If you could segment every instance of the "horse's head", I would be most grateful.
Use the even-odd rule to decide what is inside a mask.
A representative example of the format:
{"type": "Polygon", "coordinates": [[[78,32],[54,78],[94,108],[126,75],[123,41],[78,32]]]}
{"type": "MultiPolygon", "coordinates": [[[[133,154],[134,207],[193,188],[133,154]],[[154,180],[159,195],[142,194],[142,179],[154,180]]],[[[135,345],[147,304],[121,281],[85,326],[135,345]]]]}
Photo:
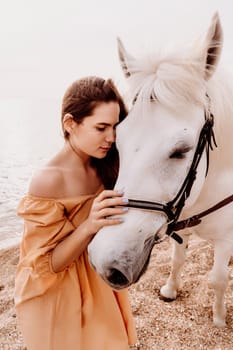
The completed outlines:
{"type": "MultiPolygon", "coordinates": [[[[119,40],[119,53],[121,64],[134,96],[134,101],[128,116],[117,128],[117,146],[120,157],[120,167],[119,174],[115,188],[123,189],[126,197],[141,200],[157,202],[162,204],[171,202],[176,197],[183,185],[194,159],[200,134],[204,124],[209,115],[210,102],[208,96],[207,85],[215,70],[221,53],[222,31],[217,14],[212,19],[209,29],[202,43],[194,46],[191,52],[186,53],[187,48],[182,52],[160,54],[150,64],[144,60],[137,60],[127,53],[119,40]]],[[[167,213],[163,211],[148,211],[132,208],[124,216],[125,221],[121,225],[106,227],[100,230],[88,247],[90,261],[93,266],[106,282],[116,289],[124,288],[137,281],[146,269],[154,242],[155,233],[160,238],[169,220],[167,213]]],[[[189,211],[197,200],[204,184],[207,166],[207,158],[204,151],[198,164],[196,177],[182,213],[189,211]]]]}

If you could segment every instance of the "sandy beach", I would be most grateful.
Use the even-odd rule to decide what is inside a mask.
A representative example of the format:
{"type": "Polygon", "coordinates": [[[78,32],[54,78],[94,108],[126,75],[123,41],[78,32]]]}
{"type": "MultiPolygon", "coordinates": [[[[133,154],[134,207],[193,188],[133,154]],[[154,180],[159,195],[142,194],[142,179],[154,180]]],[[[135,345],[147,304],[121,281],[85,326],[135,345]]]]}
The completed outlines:
{"type": "MultiPolygon", "coordinates": [[[[227,311],[227,326],[221,330],[212,325],[212,310],[213,292],[208,287],[207,277],[213,260],[213,251],[209,244],[196,238],[191,238],[190,245],[182,275],[182,286],[176,301],[166,303],[159,298],[159,289],[167,279],[170,267],[170,243],[167,241],[154,248],[149,267],[146,273],[137,284],[130,288],[130,296],[138,333],[139,343],[131,349],[135,350],[216,350],[232,350],[233,342],[233,258],[230,264],[230,280],[226,295],[227,311]]],[[[14,286],[14,277],[19,255],[19,248],[18,246],[0,251],[0,263],[1,267],[0,278],[0,350],[26,350],[21,336],[17,326],[13,300],[14,286]]]]}
{"type": "Polygon", "coordinates": [[[18,246],[8,249],[4,249],[0,251],[0,264],[1,268],[0,277],[0,350],[25,350],[21,336],[17,328],[15,311],[14,306],[13,298],[14,292],[14,282],[15,272],[18,260],[19,254],[19,250],[18,246]]]}

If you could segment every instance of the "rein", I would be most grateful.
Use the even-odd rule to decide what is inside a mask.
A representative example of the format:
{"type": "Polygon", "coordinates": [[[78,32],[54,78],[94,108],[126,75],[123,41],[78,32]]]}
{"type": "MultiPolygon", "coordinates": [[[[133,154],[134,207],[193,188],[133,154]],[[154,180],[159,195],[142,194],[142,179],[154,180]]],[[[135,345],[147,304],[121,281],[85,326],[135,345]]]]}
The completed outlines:
{"type": "Polygon", "coordinates": [[[171,223],[172,230],[178,231],[187,228],[185,227],[190,227],[195,226],[201,223],[201,218],[202,218],[208,215],[213,212],[218,210],[232,202],[233,202],[233,195],[230,195],[230,196],[224,199],[208,209],[197,214],[184,220],[179,221],[175,223],[171,223]]]}
{"type": "MultiPolygon", "coordinates": [[[[184,220],[178,221],[179,217],[187,199],[189,197],[191,190],[196,178],[197,168],[204,151],[206,150],[207,161],[206,176],[207,176],[209,165],[209,153],[210,149],[213,150],[213,143],[216,148],[217,146],[213,130],[214,118],[212,114],[205,111],[205,123],[202,128],[199,136],[198,143],[196,148],[191,166],[180,189],[174,199],[165,204],[157,202],[129,199],[127,206],[132,208],[150,210],[163,212],[167,217],[167,225],[166,234],[176,240],[179,244],[183,244],[183,240],[175,231],[182,230],[187,227],[191,227],[200,224],[202,218],[230,203],[233,202],[233,195],[229,196],[208,209],[198,214],[184,220]]],[[[160,243],[162,240],[157,238],[157,232],[154,237],[154,244],[160,243]]]]}

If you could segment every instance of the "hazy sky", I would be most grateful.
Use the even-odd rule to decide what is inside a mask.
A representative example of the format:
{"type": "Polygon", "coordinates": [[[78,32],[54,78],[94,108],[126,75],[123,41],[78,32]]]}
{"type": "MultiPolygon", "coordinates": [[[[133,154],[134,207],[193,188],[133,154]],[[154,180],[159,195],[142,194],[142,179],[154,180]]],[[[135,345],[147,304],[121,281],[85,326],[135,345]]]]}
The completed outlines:
{"type": "Polygon", "coordinates": [[[218,9],[225,35],[224,50],[224,56],[230,64],[233,59],[233,0],[227,0],[86,0],[0,0],[0,97],[60,97],[63,93],[65,88],[76,78],[91,74],[101,75],[105,77],[112,77],[116,82],[124,79],[119,66],[116,45],[116,37],[119,35],[129,50],[139,52],[147,47],[153,47],[153,42],[163,42],[179,40],[188,38],[192,40],[207,28],[213,13],[218,9]]]}

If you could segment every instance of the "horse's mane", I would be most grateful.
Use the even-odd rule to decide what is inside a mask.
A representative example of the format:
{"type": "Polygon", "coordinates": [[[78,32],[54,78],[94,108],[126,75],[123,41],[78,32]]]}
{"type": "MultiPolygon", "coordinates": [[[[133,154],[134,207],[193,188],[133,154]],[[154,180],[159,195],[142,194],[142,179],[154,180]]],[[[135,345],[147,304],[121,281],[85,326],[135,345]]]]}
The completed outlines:
{"type": "Polygon", "coordinates": [[[134,67],[130,67],[134,74],[129,77],[129,84],[131,87],[131,92],[133,96],[137,95],[146,104],[152,99],[159,102],[167,108],[178,111],[188,104],[196,104],[211,109],[215,119],[215,131],[218,142],[227,144],[229,148],[233,146],[233,136],[227,137],[230,133],[232,136],[233,128],[233,77],[229,77],[229,72],[225,73],[223,69],[219,67],[213,73],[213,75],[207,82],[204,78],[204,72],[205,68],[204,64],[198,57],[198,50],[194,49],[190,51],[189,56],[185,56],[181,51],[175,51],[164,54],[161,52],[154,57],[149,57],[132,62],[134,67]]]}
{"type": "Polygon", "coordinates": [[[139,94],[144,100],[148,100],[148,98],[153,98],[166,107],[172,109],[180,108],[188,103],[191,103],[205,105],[205,98],[203,98],[203,92],[206,85],[203,72],[204,68],[202,63],[190,55],[185,57],[181,50],[171,50],[165,52],[161,50],[155,55],[148,56],[132,62],[134,67],[130,66],[130,71],[134,73],[129,78],[129,83],[132,89],[132,94],[139,94]]]}

